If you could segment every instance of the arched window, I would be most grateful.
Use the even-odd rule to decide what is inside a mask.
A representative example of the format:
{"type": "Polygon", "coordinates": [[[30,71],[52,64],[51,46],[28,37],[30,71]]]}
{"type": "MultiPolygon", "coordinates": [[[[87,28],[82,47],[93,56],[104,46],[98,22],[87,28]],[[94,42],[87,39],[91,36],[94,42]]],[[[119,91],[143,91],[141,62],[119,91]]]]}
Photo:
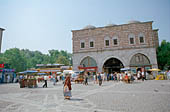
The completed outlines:
{"type": "Polygon", "coordinates": [[[97,65],[96,61],[92,58],[88,56],[89,57],[84,58],[81,62],[80,65],[82,65],[84,67],[96,67],[97,65]]]}
{"type": "Polygon", "coordinates": [[[145,37],[143,33],[140,33],[138,36],[139,42],[140,44],[144,44],[145,42],[145,37]]]}
{"type": "Polygon", "coordinates": [[[135,43],[135,35],[134,34],[130,34],[128,35],[129,41],[130,46],[131,45],[134,45],[135,43]]]}

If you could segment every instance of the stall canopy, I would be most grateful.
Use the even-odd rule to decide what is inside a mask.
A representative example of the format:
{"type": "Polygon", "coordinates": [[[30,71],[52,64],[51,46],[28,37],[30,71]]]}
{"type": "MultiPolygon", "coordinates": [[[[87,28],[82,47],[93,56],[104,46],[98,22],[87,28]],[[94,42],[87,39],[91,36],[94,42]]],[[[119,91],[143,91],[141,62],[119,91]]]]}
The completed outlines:
{"type": "Polygon", "coordinates": [[[37,75],[46,75],[46,73],[37,73],[37,75]]]}
{"type": "Polygon", "coordinates": [[[19,74],[28,74],[31,73],[29,74],[33,73],[37,73],[39,71],[33,70],[26,70],[28,71],[19,72],[19,74]]]}
{"type": "Polygon", "coordinates": [[[131,69],[129,68],[122,68],[119,70],[124,71],[129,71],[131,69]]]}
{"type": "Polygon", "coordinates": [[[160,71],[162,70],[155,68],[151,68],[153,69],[149,69],[149,71],[160,71]]]}

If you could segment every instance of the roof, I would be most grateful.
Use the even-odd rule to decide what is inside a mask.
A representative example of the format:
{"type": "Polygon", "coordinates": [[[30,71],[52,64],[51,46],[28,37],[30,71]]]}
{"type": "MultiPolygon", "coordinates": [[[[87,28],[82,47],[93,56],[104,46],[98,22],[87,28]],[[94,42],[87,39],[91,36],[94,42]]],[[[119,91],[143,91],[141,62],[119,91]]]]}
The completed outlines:
{"type": "MultiPolygon", "coordinates": [[[[135,24],[142,24],[149,23],[153,23],[153,21],[141,22],[133,20],[134,21],[129,21],[129,22],[125,24],[116,25],[112,24],[114,25],[110,26],[109,27],[117,27],[126,25],[135,24]]],[[[82,28],[84,29],[75,30],[71,30],[72,32],[76,31],[89,30],[93,28],[88,29],[86,29],[82,28]]],[[[103,27],[96,27],[92,29],[94,30],[95,29],[104,28],[108,27],[107,25],[103,27]]]]}

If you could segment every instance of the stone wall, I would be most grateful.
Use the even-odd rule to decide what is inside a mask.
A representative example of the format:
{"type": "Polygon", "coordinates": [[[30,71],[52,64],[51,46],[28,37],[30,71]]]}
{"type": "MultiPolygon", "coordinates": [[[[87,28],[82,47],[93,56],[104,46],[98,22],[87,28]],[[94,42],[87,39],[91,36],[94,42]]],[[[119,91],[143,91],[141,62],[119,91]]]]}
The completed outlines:
{"type": "Polygon", "coordinates": [[[88,29],[76,30],[72,31],[73,35],[73,39],[72,37],[73,43],[73,53],[80,52],[93,51],[97,51],[103,49],[118,49],[135,47],[139,47],[143,46],[144,47],[148,47],[155,46],[155,38],[157,38],[153,36],[156,36],[155,30],[152,30],[152,22],[145,22],[141,23],[137,23],[131,24],[119,25],[107,27],[101,27],[93,29],[88,29]],[[131,35],[129,34],[134,34],[135,36],[135,43],[134,45],[130,45],[128,35],[131,35]],[[145,39],[145,43],[144,44],[140,44],[139,41],[139,37],[138,39],[139,34],[143,34],[145,39]],[[110,38],[110,45],[109,47],[105,47],[104,44],[104,40],[106,37],[110,38]],[[118,37],[118,46],[114,46],[112,40],[113,36],[114,38],[115,36],[118,37]],[[89,45],[89,40],[92,39],[94,40],[94,48],[90,48],[89,45]],[[83,40],[85,41],[85,48],[83,49],[80,48],[80,41],[83,40]]]}

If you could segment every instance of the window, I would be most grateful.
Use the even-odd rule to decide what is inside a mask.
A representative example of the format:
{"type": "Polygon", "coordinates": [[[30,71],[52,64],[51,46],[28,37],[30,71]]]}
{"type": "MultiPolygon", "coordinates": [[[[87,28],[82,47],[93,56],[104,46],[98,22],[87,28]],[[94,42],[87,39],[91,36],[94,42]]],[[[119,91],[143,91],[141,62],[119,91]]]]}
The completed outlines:
{"type": "Polygon", "coordinates": [[[105,46],[109,46],[109,40],[105,40],[105,46]]]}
{"type": "Polygon", "coordinates": [[[85,42],[81,42],[81,48],[85,48],[85,42]]]}
{"type": "Polygon", "coordinates": [[[143,34],[141,33],[138,35],[139,41],[140,44],[144,44],[145,43],[145,39],[143,34]]]}
{"type": "Polygon", "coordinates": [[[112,39],[112,44],[113,46],[117,46],[119,43],[117,35],[116,37],[115,35],[112,39]]]}
{"type": "Polygon", "coordinates": [[[114,45],[118,45],[117,39],[113,39],[113,43],[114,45]]]}
{"type": "Polygon", "coordinates": [[[110,45],[110,36],[109,38],[108,36],[104,38],[104,45],[105,47],[109,47],[110,45]]]}
{"type": "Polygon", "coordinates": [[[134,38],[131,37],[130,40],[130,44],[134,44],[134,38]]]}
{"type": "Polygon", "coordinates": [[[90,48],[93,48],[94,46],[94,42],[92,41],[90,41],[90,48]]]}
{"type": "Polygon", "coordinates": [[[135,35],[133,34],[131,34],[127,37],[129,37],[129,44],[131,45],[135,44],[135,35]]]}
{"type": "Polygon", "coordinates": [[[140,43],[144,43],[144,39],[143,36],[141,36],[139,37],[140,43]]]}

